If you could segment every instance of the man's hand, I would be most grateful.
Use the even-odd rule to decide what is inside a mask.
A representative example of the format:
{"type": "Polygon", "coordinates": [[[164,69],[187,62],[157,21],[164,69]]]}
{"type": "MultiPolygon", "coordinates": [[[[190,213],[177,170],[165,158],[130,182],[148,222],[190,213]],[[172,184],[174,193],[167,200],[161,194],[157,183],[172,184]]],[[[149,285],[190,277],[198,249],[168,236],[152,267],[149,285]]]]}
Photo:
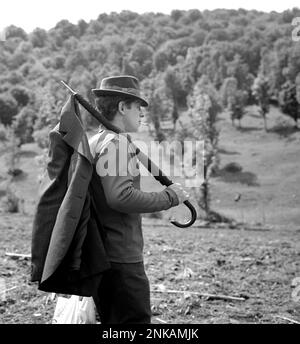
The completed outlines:
{"type": "Polygon", "coordinates": [[[175,183],[171,185],[167,188],[171,188],[176,194],[178,198],[179,202],[179,204],[184,202],[185,201],[189,199],[190,195],[188,193],[180,183],[175,183]]]}

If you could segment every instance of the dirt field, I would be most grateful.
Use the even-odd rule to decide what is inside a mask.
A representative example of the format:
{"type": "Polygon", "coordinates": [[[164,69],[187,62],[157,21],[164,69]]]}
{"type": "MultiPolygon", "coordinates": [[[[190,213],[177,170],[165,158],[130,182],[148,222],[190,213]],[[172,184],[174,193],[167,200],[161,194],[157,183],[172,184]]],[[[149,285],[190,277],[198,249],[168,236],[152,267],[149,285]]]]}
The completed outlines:
{"type": "MultiPolygon", "coordinates": [[[[287,229],[283,231],[274,228],[266,231],[260,229],[250,230],[215,228],[202,228],[198,226],[188,229],[178,229],[161,220],[144,219],[145,245],[145,263],[151,286],[153,323],[290,323],[282,317],[300,322],[300,302],[292,299],[292,280],[300,275],[300,263],[299,230],[287,229]],[[244,300],[229,300],[193,294],[193,292],[207,294],[236,297],[244,300]]],[[[35,284],[29,283],[30,267],[30,259],[14,259],[4,254],[8,252],[30,253],[31,217],[22,215],[9,216],[1,214],[0,237],[1,244],[0,255],[0,277],[5,280],[7,289],[17,287],[7,292],[6,301],[0,302],[0,324],[38,324],[51,323],[55,302],[48,299],[50,294],[38,291],[35,284]]]]}

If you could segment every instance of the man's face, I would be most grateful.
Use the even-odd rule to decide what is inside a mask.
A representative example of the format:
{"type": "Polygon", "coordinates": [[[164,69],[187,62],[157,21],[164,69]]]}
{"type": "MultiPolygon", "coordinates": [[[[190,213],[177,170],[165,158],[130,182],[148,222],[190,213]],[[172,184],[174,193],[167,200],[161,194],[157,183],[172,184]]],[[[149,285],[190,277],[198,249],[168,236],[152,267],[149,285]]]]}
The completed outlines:
{"type": "Polygon", "coordinates": [[[141,123],[141,118],[144,117],[142,110],[141,103],[138,101],[133,101],[129,106],[125,106],[125,113],[124,120],[125,132],[137,132],[139,127],[141,123]]]}

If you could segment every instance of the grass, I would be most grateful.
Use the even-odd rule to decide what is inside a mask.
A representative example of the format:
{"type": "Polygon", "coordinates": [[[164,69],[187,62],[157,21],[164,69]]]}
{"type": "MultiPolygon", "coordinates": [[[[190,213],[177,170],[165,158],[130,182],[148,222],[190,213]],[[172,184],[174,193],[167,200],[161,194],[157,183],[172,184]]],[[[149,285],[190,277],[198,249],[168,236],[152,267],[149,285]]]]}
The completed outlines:
{"type": "Polygon", "coordinates": [[[213,207],[235,218],[241,218],[241,213],[244,212],[244,220],[250,222],[263,222],[273,225],[279,225],[300,226],[300,220],[299,212],[300,206],[300,189],[296,187],[300,182],[300,152],[299,147],[300,131],[290,130],[293,126],[293,121],[279,112],[277,108],[272,108],[267,117],[269,132],[264,132],[262,119],[256,115],[255,106],[248,110],[251,115],[247,115],[242,120],[242,129],[252,128],[252,130],[242,130],[232,127],[229,117],[225,114],[221,115],[218,125],[220,129],[221,164],[220,168],[231,162],[236,162],[244,168],[240,173],[234,174],[223,173],[212,181],[213,207]],[[282,125],[282,132],[291,133],[285,137],[272,128],[278,128],[278,122],[282,125]],[[241,199],[237,204],[234,200],[236,193],[241,193],[241,199]]]}

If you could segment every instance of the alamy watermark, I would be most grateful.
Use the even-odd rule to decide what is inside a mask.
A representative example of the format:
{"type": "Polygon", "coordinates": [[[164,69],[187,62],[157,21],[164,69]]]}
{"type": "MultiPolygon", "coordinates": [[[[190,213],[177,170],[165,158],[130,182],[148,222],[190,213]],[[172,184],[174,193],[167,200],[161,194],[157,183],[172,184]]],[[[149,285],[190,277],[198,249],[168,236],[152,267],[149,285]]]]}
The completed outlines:
{"type": "Polygon", "coordinates": [[[2,40],[2,42],[6,41],[6,28],[5,28],[1,30],[0,31],[0,43],[2,40]]]}
{"type": "Polygon", "coordinates": [[[293,19],[291,25],[296,26],[293,30],[292,33],[292,40],[295,42],[299,42],[300,40],[300,17],[296,17],[294,18],[293,19]]]}
{"type": "Polygon", "coordinates": [[[177,140],[171,142],[165,141],[160,142],[156,141],[147,142],[135,140],[134,145],[139,148],[143,155],[150,158],[152,163],[149,167],[147,160],[136,154],[135,148],[126,140],[121,138],[113,143],[96,148],[99,153],[97,161],[97,172],[101,177],[108,176],[130,176],[135,177],[139,175],[146,176],[150,173],[154,176],[158,176],[161,171],[166,176],[172,178],[178,177],[182,180],[186,187],[200,187],[204,179],[204,141],[200,141],[186,140],[182,142],[177,140]],[[142,163],[146,168],[140,168],[142,163]]]}

